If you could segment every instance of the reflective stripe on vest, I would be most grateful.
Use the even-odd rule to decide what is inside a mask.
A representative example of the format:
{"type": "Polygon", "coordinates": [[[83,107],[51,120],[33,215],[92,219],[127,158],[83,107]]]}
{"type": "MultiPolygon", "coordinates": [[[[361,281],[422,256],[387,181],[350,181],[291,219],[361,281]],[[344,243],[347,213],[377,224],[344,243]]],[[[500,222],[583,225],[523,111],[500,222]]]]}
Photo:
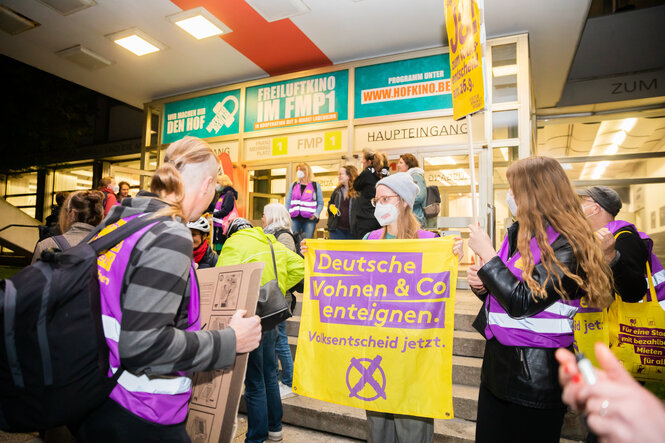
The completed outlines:
{"type": "Polygon", "coordinates": [[[292,187],[292,194],[289,209],[289,213],[292,218],[300,216],[304,218],[309,218],[316,213],[317,202],[316,201],[316,196],[313,182],[309,182],[301,194],[301,185],[297,181],[292,187]]]}
{"type": "MultiPolygon", "coordinates": [[[[665,271],[660,261],[653,251],[653,241],[647,234],[640,231],[632,224],[628,222],[620,220],[616,220],[604,226],[614,234],[624,227],[631,227],[636,232],[637,232],[641,239],[646,241],[648,245],[648,250],[650,255],[649,259],[651,266],[653,282],[659,304],[665,309],[665,271]]],[[[645,279],[649,285],[648,278],[645,273],[645,279]]]]}
{"type": "MultiPolygon", "coordinates": [[[[125,370],[118,379],[118,383],[110,394],[110,398],[132,413],[148,421],[165,425],[182,423],[186,419],[188,403],[191,395],[192,383],[191,378],[185,373],[160,376],[136,375],[125,370]]],[[[120,366],[118,344],[121,330],[122,312],[120,297],[125,271],[132,251],[141,236],[155,224],[142,229],[130,236],[98,258],[98,264],[103,330],[109,350],[109,378],[120,366]]],[[[190,296],[188,308],[188,330],[200,330],[199,305],[199,293],[193,266],[190,270],[190,296]]],[[[100,236],[105,235],[136,216],[131,216],[101,230],[100,236]]]]}
{"type": "MultiPolygon", "coordinates": [[[[502,345],[511,346],[542,347],[551,348],[571,346],[573,340],[572,320],[578,309],[575,302],[557,301],[544,310],[530,317],[517,319],[509,316],[492,294],[489,294],[487,300],[488,319],[484,334],[488,340],[495,336],[502,345]]],[[[498,255],[514,275],[522,281],[521,258],[518,250],[512,257],[508,257],[510,247],[506,236],[498,255]]],[[[540,250],[534,236],[530,243],[534,266],[540,262],[540,250]]],[[[547,228],[548,243],[551,244],[560,236],[551,226],[547,228]]]]}

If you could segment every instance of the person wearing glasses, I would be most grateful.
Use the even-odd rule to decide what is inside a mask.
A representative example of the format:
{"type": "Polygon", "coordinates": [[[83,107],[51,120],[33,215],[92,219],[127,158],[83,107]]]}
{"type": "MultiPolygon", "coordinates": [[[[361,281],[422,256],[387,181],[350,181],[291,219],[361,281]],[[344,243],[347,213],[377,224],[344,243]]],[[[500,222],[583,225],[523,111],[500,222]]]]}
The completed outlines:
{"type": "MultiPolygon", "coordinates": [[[[376,219],[382,227],[365,235],[363,239],[429,239],[437,237],[436,233],[420,229],[421,225],[415,216],[412,210],[419,188],[408,173],[400,172],[384,178],[376,183],[376,195],[371,201],[376,219]]],[[[395,414],[390,414],[367,410],[367,429],[369,442],[433,442],[433,418],[411,416],[395,414]]],[[[453,247],[453,253],[461,260],[463,253],[463,241],[458,237],[453,247]]]]}

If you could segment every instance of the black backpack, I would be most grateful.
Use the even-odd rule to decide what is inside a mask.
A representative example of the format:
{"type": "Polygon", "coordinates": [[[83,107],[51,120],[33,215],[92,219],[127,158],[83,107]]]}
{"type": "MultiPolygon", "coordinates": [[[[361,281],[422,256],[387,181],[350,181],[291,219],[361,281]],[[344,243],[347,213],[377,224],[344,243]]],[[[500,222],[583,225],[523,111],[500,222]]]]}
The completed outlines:
{"type": "Polygon", "coordinates": [[[118,369],[112,378],[108,378],[109,362],[108,349],[102,328],[97,263],[98,256],[138,230],[161,219],[139,217],[94,241],[87,243],[101,228],[94,231],[82,242],[64,252],[51,249],[44,251],[41,260],[17,273],[11,279],[0,280],[0,429],[12,432],[25,432],[48,429],[65,424],[75,423],[102,403],[109,395],[122,371],[118,369]]]}
{"type": "Polygon", "coordinates": [[[440,194],[438,187],[434,185],[429,185],[431,186],[427,186],[427,194],[426,201],[425,205],[423,209],[426,219],[435,218],[439,215],[440,209],[440,205],[441,201],[440,194]]]}
{"type": "Polygon", "coordinates": [[[275,238],[277,238],[284,233],[288,233],[293,239],[295,246],[296,251],[295,252],[302,257],[304,257],[302,253],[301,252],[301,243],[304,238],[304,236],[302,232],[296,233],[298,234],[293,234],[290,230],[284,229],[282,229],[274,233],[275,238]]]}

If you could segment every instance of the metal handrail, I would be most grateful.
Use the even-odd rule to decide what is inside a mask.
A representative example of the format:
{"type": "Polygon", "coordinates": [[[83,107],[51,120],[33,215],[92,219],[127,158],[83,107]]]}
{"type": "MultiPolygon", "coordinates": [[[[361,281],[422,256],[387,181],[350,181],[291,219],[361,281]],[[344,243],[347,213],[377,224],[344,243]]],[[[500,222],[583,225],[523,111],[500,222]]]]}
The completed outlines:
{"type": "Polygon", "coordinates": [[[43,225],[34,225],[16,224],[10,224],[5,226],[2,228],[0,228],[0,232],[12,227],[21,227],[38,228],[43,225]]]}

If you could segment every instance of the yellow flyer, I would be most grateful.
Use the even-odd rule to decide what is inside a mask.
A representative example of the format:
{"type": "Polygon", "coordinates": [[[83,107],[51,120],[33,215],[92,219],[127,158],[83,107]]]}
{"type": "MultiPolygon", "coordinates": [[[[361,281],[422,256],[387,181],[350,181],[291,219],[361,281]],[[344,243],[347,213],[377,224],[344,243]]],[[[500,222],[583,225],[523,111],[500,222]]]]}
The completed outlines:
{"type": "Polygon", "coordinates": [[[479,8],[476,0],[444,0],[445,18],[450,50],[451,82],[452,87],[453,115],[455,120],[483,109],[485,104],[484,93],[484,85],[482,67],[482,48],[480,39],[481,23],[479,8]]]}
{"type": "Polygon", "coordinates": [[[307,240],[308,249],[305,259],[305,290],[294,372],[293,391],[298,394],[330,402],[376,411],[446,419],[453,418],[452,397],[452,353],[455,292],[458,268],[457,258],[452,252],[453,238],[437,238],[424,240],[395,240],[353,241],[307,240]]]}

